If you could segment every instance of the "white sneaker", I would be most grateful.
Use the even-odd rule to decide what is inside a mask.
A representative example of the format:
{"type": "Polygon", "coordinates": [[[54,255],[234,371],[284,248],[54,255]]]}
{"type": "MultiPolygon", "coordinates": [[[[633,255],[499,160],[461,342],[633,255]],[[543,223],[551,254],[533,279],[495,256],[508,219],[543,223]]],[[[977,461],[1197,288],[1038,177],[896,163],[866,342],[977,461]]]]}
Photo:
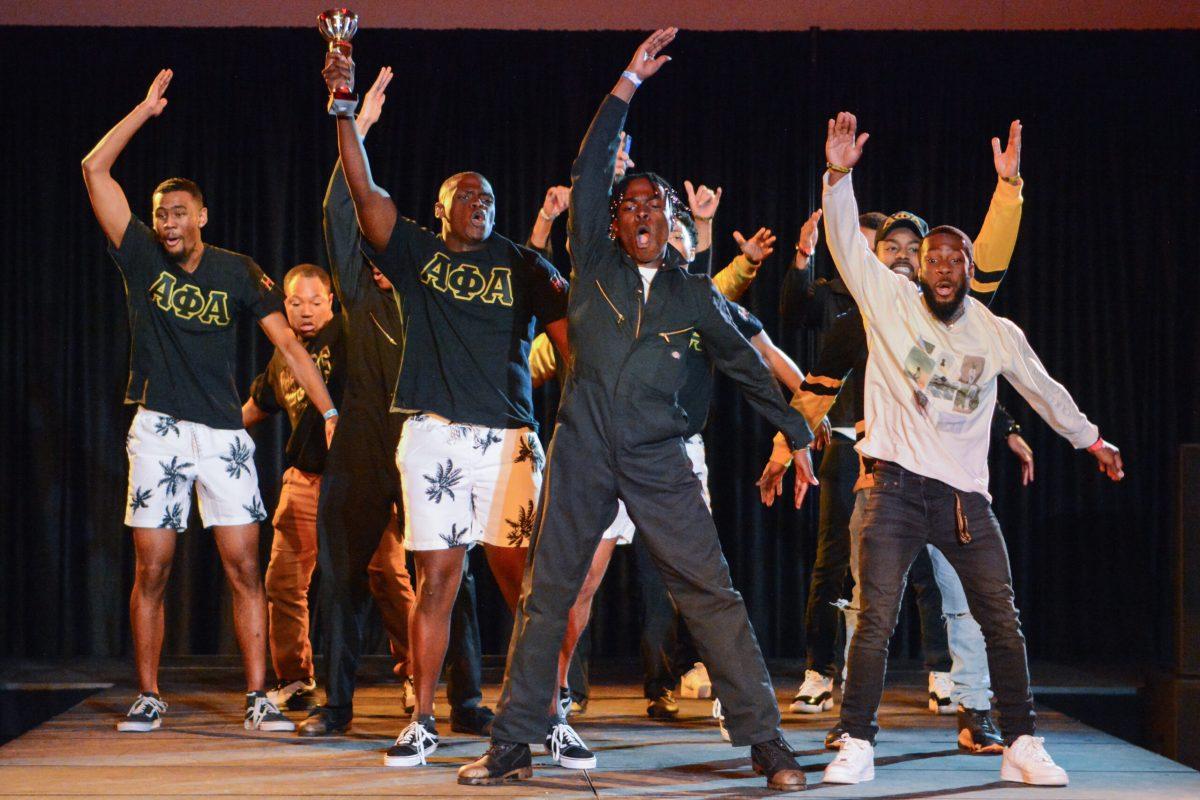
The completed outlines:
{"type": "Polygon", "coordinates": [[[1069,781],[1067,772],[1056,764],[1044,748],[1044,738],[1027,735],[1021,735],[1009,746],[1004,749],[1000,772],[1001,780],[1044,786],[1067,786],[1069,781]]]}
{"type": "Polygon", "coordinates": [[[839,739],[839,752],[833,761],[825,768],[822,782],[832,784],[856,784],[874,779],[873,746],[867,741],[853,738],[847,733],[843,733],[839,739]]]}
{"type": "Polygon", "coordinates": [[[306,710],[310,707],[316,688],[315,678],[310,677],[306,680],[288,681],[282,680],[272,689],[267,692],[268,699],[275,705],[281,709],[286,708],[290,710],[306,710]]]}
{"type": "Polygon", "coordinates": [[[928,684],[929,698],[928,707],[931,712],[944,715],[955,714],[958,706],[952,700],[951,695],[953,687],[953,682],[948,672],[939,672],[933,671],[929,673],[928,684]]]}
{"type": "Polygon", "coordinates": [[[702,662],[695,662],[695,666],[682,676],[680,682],[679,694],[680,698],[706,699],[712,696],[712,684],[705,666],[702,662]]]}
{"type": "Polygon", "coordinates": [[[730,735],[725,725],[725,717],[720,699],[714,699],[713,703],[712,714],[713,718],[717,719],[721,736],[724,741],[728,742],[732,741],[730,735]]]}
{"type": "Polygon", "coordinates": [[[814,714],[830,710],[833,706],[833,678],[824,676],[814,670],[805,670],[805,680],[800,687],[790,708],[792,713],[814,714]]]}

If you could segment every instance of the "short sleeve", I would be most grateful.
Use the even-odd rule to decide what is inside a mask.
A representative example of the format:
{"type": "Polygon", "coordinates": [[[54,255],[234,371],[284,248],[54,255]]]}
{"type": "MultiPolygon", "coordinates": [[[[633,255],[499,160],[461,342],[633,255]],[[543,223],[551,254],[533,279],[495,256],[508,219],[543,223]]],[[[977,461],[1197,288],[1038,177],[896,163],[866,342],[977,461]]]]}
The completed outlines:
{"type": "Polygon", "coordinates": [[[435,234],[419,225],[408,217],[398,216],[387,244],[383,250],[378,251],[363,238],[361,245],[362,251],[366,258],[396,287],[413,287],[416,273],[421,265],[414,265],[411,255],[423,239],[431,252],[436,248],[438,239],[435,234]]]}
{"type": "Polygon", "coordinates": [[[138,285],[149,285],[157,275],[162,258],[160,246],[153,231],[132,213],[119,248],[108,242],[108,252],[127,279],[138,285]]]}
{"type": "Polygon", "coordinates": [[[251,313],[257,321],[275,312],[283,313],[284,307],[282,291],[270,277],[266,275],[252,259],[245,258],[244,263],[246,279],[240,297],[240,307],[251,313]]]}
{"type": "Polygon", "coordinates": [[[747,308],[728,300],[726,302],[732,321],[744,338],[749,340],[761,333],[764,329],[762,322],[755,317],[747,308]]]}
{"type": "Polygon", "coordinates": [[[552,323],[567,317],[568,282],[551,263],[531,250],[521,250],[529,268],[530,305],[532,313],[542,325],[552,323]]]}

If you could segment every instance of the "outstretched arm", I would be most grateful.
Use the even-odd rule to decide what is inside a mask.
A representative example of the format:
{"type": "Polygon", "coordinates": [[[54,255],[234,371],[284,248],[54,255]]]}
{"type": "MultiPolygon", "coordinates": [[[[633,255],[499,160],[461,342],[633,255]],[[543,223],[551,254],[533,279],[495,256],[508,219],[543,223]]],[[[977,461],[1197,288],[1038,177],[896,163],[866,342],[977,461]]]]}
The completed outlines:
{"type": "Polygon", "coordinates": [[[124,234],[130,222],[131,210],[122,188],[111,175],[111,167],[133,136],[146,121],[161,114],[167,103],[165,92],[173,75],[172,69],[164,69],[159,72],[152,83],[144,100],[111,129],[82,161],[83,177],[95,215],[108,239],[115,247],[120,248],[124,234]]]}
{"type": "Polygon", "coordinates": [[[1020,175],[1020,165],[1022,128],[1019,120],[1014,120],[1010,126],[1006,147],[1001,151],[999,138],[992,138],[991,143],[997,176],[997,185],[981,229],[974,242],[975,273],[970,284],[972,295],[985,304],[990,304],[1005,275],[1014,251],[1022,214],[1023,199],[1022,194],[1023,182],[1020,175]]]}
{"type": "MultiPolygon", "coordinates": [[[[369,163],[355,119],[349,115],[337,117],[338,145],[343,171],[353,200],[360,228],[366,241],[377,251],[385,249],[396,223],[397,213],[394,203],[388,194],[373,181],[369,163]]],[[[354,63],[349,57],[339,52],[327,53],[326,62],[322,74],[331,93],[340,86],[354,86],[354,63]]]]}

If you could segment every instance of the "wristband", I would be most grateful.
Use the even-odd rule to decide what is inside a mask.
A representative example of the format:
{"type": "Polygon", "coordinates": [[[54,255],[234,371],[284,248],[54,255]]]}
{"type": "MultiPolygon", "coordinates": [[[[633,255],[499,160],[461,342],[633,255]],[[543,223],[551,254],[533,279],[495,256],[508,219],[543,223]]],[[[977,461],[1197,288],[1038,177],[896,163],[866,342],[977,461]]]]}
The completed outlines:
{"type": "Polygon", "coordinates": [[[1001,180],[1011,185],[1018,186],[1022,185],[1022,180],[1019,174],[1013,177],[1005,176],[1000,176],[1001,180]]]}
{"type": "Polygon", "coordinates": [[[643,81],[637,74],[629,70],[622,71],[622,76],[631,82],[635,87],[639,87],[643,81]]]}
{"type": "Polygon", "coordinates": [[[544,208],[540,208],[538,212],[538,216],[544,220],[551,223],[555,220],[555,217],[550,216],[545,212],[544,208]]]}
{"type": "Polygon", "coordinates": [[[332,418],[338,416],[338,412],[336,408],[332,408],[323,413],[323,419],[327,421],[332,418]]]}
{"type": "Polygon", "coordinates": [[[807,252],[802,249],[798,244],[796,248],[798,254],[803,257],[805,261],[812,259],[813,253],[807,252]]]}
{"type": "Polygon", "coordinates": [[[1103,447],[1105,443],[1102,437],[1099,437],[1093,444],[1085,449],[1090,453],[1094,453],[1098,451],[1103,447]]]}
{"type": "Polygon", "coordinates": [[[1022,429],[1020,425],[1014,421],[1007,429],[1005,433],[1006,438],[1010,436],[1016,435],[1020,435],[1022,433],[1022,429]]]}
{"type": "Polygon", "coordinates": [[[850,174],[853,169],[837,165],[827,161],[826,166],[828,170],[842,174],[850,174]]]}
{"type": "Polygon", "coordinates": [[[693,215],[694,221],[701,222],[711,222],[714,218],[713,216],[703,217],[697,215],[693,215]]]}

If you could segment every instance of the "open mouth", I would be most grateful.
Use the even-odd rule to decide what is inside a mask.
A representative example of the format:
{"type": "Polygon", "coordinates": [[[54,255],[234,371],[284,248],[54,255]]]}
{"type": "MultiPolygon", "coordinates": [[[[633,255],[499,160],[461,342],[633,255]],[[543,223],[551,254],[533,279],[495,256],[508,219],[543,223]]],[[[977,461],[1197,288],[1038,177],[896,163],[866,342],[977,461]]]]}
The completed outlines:
{"type": "Polygon", "coordinates": [[[485,226],[487,217],[486,213],[482,210],[478,210],[473,212],[470,218],[472,224],[481,227],[485,226]]]}
{"type": "Polygon", "coordinates": [[[934,284],[934,292],[938,300],[943,301],[950,300],[954,296],[955,288],[953,284],[947,281],[942,281],[934,284]]]}
{"type": "Polygon", "coordinates": [[[172,248],[178,246],[182,241],[182,237],[169,235],[162,240],[165,247],[172,248]]]}
{"type": "Polygon", "coordinates": [[[898,262],[892,265],[892,271],[895,273],[911,279],[914,273],[911,266],[908,262],[898,262]]]}
{"type": "Polygon", "coordinates": [[[650,244],[651,237],[649,226],[642,225],[637,228],[635,235],[635,241],[638,248],[643,249],[647,248],[650,244]]]}

